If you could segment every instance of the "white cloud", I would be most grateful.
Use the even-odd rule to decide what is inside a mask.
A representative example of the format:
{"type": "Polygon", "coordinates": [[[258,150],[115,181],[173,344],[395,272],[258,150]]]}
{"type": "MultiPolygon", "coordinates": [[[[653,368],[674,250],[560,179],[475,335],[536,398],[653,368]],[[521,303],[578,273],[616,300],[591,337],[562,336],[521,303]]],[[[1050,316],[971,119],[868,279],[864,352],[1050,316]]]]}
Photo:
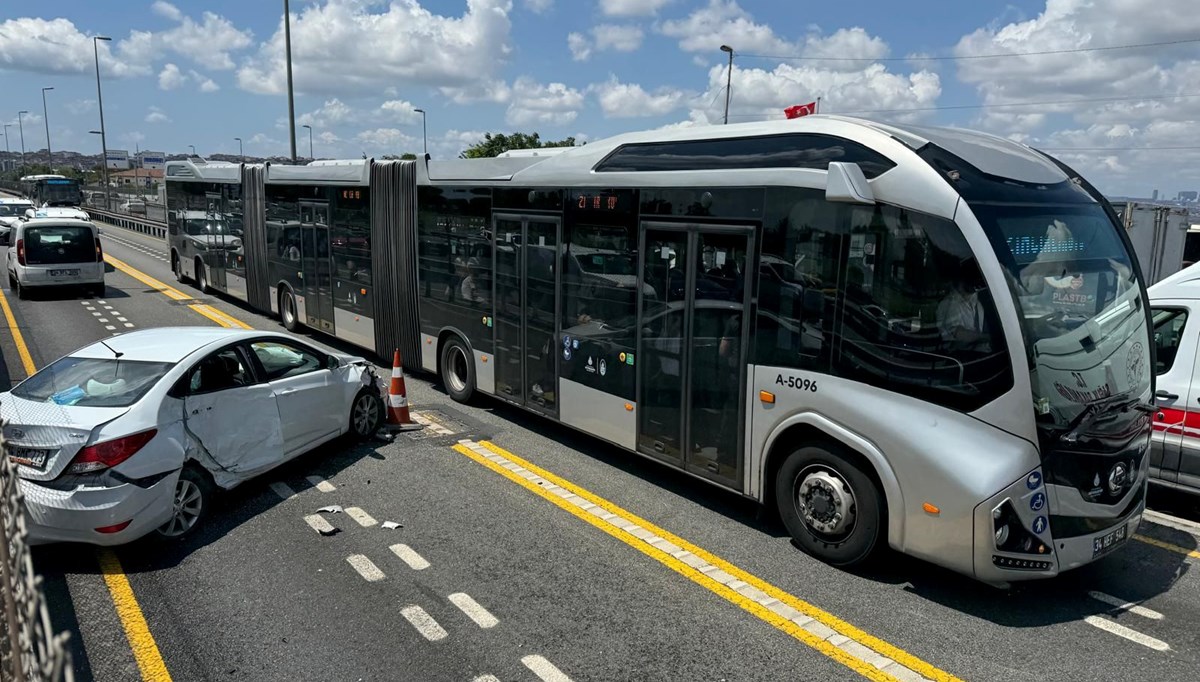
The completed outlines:
{"type": "Polygon", "coordinates": [[[298,115],[296,121],[297,125],[310,125],[316,128],[328,128],[333,126],[358,120],[358,114],[348,105],[337,98],[333,98],[324,102],[324,104],[316,110],[298,115]]]}
{"type": "Polygon", "coordinates": [[[80,115],[92,111],[96,105],[96,99],[85,99],[87,98],[68,102],[66,105],[67,109],[74,115],[80,115]]]}
{"type": "MultiPolygon", "coordinates": [[[[80,32],[72,22],[64,18],[46,19],[25,17],[0,21],[0,70],[11,70],[53,75],[76,75],[93,73],[94,65],[93,42],[91,37],[80,32]]],[[[124,52],[130,41],[121,41],[117,44],[121,58],[114,58],[109,43],[101,42],[98,46],[102,74],[106,77],[126,77],[148,75],[151,71],[148,60],[132,58],[124,52]]]]}
{"type": "Polygon", "coordinates": [[[638,84],[622,83],[614,75],[606,82],[592,87],[605,115],[610,118],[626,118],[660,116],[675,110],[683,106],[687,95],[684,91],[672,88],[660,88],[653,93],[648,93],[638,84]]]}
{"type": "Polygon", "coordinates": [[[168,62],[158,76],[158,84],[160,89],[165,90],[173,90],[183,86],[186,81],[186,78],[177,65],[168,62]]]}
{"type": "Polygon", "coordinates": [[[217,83],[210,78],[194,70],[190,70],[189,75],[193,82],[198,83],[198,90],[203,93],[210,93],[218,91],[220,87],[217,83]]]}
{"type": "Polygon", "coordinates": [[[575,120],[584,102],[583,93],[562,83],[551,83],[543,85],[527,77],[520,77],[512,85],[512,99],[506,114],[506,121],[512,126],[525,126],[539,124],[563,125],[575,120]]]}
{"type": "Polygon", "coordinates": [[[176,27],[156,35],[163,49],[182,55],[207,68],[226,70],[233,69],[235,65],[231,53],[250,47],[253,43],[253,36],[250,31],[237,29],[229,20],[212,12],[205,11],[202,16],[203,21],[198,23],[189,17],[183,17],[181,23],[176,27]]]}
{"type": "Polygon", "coordinates": [[[182,12],[174,5],[163,0],[156,0],[151,7],[152,12],[159,16],[169,20],[179,22],[183,17],[182,12]]]}
{"type": "Polygon", "coordinates": [[[589,59],[592,53],[592,43],[583,34],[576,32],[568,33],[567,41],[569,49],[575,61],[585,61],[589,59]]]}
{"type": "Polygon", "coordinates": [[[481,81],[464,86],[439,88],[440,92],[457,104],[467,104],[479,102],[506,103],[511,96],[511,88],[502,80],[494,80],[490,81],[481,81]]]}
{"type": "Polygon", "coordinates": [[[631,52],[636,50],[641,46],[644,34],[641,28],[631,25],[601,24],[592,29],[592,33],[597,50],[612,50],[622,52],[631,52]]]}
{"type": "Polygon", "coordinates": [[[640,27],[633,25],[602,24],[590,29],[591,38],[581,33],[575,32],[568,34],[567,39],[568,47],[575,61],[587,61],[594,52],[607,51],[629,52],[636,51],[642,44],[644,37],[644,32],[640,27]]]}
{"type": "Polygon", "coordinates": [[[123,133],[119,137],[120,140],[126,143],[139,144],[145,141],[146,137],[143,133],[136,131],[123,133]]]}
{"type": "Polygon", "coordinates": [[[537,14],[541,14],[550,10],[553,6],[555,0],[524,0],[525,6],[531,11],[537,14]]]}
{"type": "Polygon", "coordinates": [[[145,118],[145,122],[153,124],[160,123],[168,123],[172,121],[159,107],[151,106],[145,118]]]}
{"type": "Polygon", "coordinates": [[[599,0],[600,9],[606,16],[620,16],[624,17],[637,16],[651,16],[664,6],[668,4],[673,0],[599,0]]]}
{"type": "Polygon", "coordinates": [[[796,51],[795,45],[777,36],[768,25],[755,23],[750,14],[741,8],[735,0],[710,0],[708,5],[694,11],[684,19],[665,21],[659,29],[664,35],[678,39],[680,48],[689,52],[716,52],[722,44],[732,45],[735,50],[751,48],[758,52],[769,54],[790,54],[796,51]]]}
{"type": "MultiPolygon", "coordinates": [[[[378,3],[355,1],[307,5],[292,21],[293,64],[296,89],[307,94],[371,95],[393,86],[433,86],[453,91],[483,89],[495,81],[509,54],[511,0],[468,0],[466,12],[460,17],[435,15],[414,0],[396,0],[379,12],[372,12],[378,3]]],[[[263,95],[285,93],[283,34],[281,28],[238,71],[239,87],[263,95]]]]}
{"type": "Polygon", "coordinates": [[[400,124],[411,124],[419,122],[421,116],[413,110],[417,108],[410,102],[403,100],[390,100],[384,102],[380,107],[381,116],[385,119],[393,123],[400,124]]]}
{"type": "Polygon", "coordinates": [[[417,148],[421,140],[395,128],[378,128],[360,132],[354,137],[355,141],[367,147],[364,151],[370,156],[379,156],[385,154],[398,154],[417,148]]]}

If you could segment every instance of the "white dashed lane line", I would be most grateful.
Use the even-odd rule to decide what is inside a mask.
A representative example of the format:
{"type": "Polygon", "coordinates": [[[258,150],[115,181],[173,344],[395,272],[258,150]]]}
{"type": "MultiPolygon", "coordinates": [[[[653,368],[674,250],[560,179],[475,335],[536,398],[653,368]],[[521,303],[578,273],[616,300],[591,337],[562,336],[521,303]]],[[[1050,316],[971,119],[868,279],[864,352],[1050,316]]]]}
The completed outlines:
{"type": "Polygon", "coordinates": [[[410,605],[402,608],[401,613],[423,637],[430,641],[438,641],[444,639],[448,636],[447,631],[438,624],[435,619],[419,606],[415,605],[410,605]]]}
{"type": "Polygon", "coordinates": [[[347,561],[359,575],[369,582],[376,582],[384,579],[386,576],[369,558],[364,555],[352,555],[347,557],[347,561]]]}
{"type": "Polygon", "coordinates": [[[304,517],[305,522],[314,530],[323,535],[333,534],[337,530],[325,518],[318,514],[314,514],[304,517]]]}
{"type": "Polygon", "coordinates": [[[500,682],[499,678],[489,674],[485,674],[474,678],[472,682],[500,682]]]}
{"type": "Polygon", "coordinates": [[[117,310],[105,299],[79,301],[86,311],[90,313],[99,323],[103,324],[106,330],[116,334],[120,332],[116,323],[120,322],[125,330],[134,328],[135,324],[130,322],[122,313],[117,310]]]}
{"type": "Polygon", "coordinates": [[[475,600],[469,595],[465,593],[456,593],[448,596],[449,600],[481,628],[488,629],[495,627],[499,622],[497,618],[475,600]]]}
{"type": "MultiPolygon", "coordinates": [[[[126,247],[131,248],[156,259],[165,262],[169,261],[165,251],[161,251],[124,238],[114,236],[110,229],[102,235],[102,238],[111,240],[126,247]]],[[[123,229],[106,224],[107,227],[114,229],[123,229]]]]}
{"type": "Polygon", "coordinates": [[[295,491],[285,483],[281,482],[272,482],[269,487],[283,500],[288,500],[296,496],[295,491]]]}
{"type": "Polygon", "coordinates": [[[521,659],[522,663],[537,676],[545,682],[571,682],[571,679],[545,658],[539,655],[528,655],[521,659]]]}
{"type": "Polygon", "coordinates": [[[1161,620],[1164,618],[1163,614],[1132,602],[1125,601],[1117,597],[1096,591],[1091,591],[1087,594],[1093,599],[1110,605],[1122,611],[1126,611],[1152,620],[1161,620]]]}
{"type": "Polygon", "coordinates": [[[397,544],[390,547],[391,551],[408,565],[412,570],[423,570],[429,568],[430,565],[428,561],[406,544],[397,544]]]}
{"type": "Polygon", "coordinates": [[[1101,617],[1097,616],[1087,616],[1084,621],[1095,627],[1157,651],[1169,651],[1170,647],[1167,643],[1101,617]]]}
{"type": "Polygon", "coordinates": [[[307,479],[318,491],[325,493],[334,492],[337,488],[320,476],[308,476],[307,479]]]}
{"type": "Polygon", "coordinates": [[[377,524],[376,520],[366,512],[360,508],[356,507],[349,507],[344,509],[344,512],[363,527],[369,527],[377,524]]]}

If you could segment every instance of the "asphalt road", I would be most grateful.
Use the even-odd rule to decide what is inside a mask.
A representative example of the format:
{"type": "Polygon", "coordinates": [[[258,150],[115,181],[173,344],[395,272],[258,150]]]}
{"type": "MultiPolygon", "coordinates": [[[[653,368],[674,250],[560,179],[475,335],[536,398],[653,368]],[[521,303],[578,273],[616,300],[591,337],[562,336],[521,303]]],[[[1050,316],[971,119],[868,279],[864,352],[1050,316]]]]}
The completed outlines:
{"type": "MultiPolygon", "coordinates": [[[[965,680],[1194,680],[1200,667],[1200,581],[1194,557],[1139,540],[1099,563],[1056,579],[1001,591],[907,558],[887,556],[869,571],[850,573],[814,561],[793,548],[781,526],[750,503],[488,398],[466,406],[451,402],[433,377],[416,375],[406,381],[413,410],[439,425],[393,443],[333,443],[224,496],[206,531],[179,545],[144,542],[116,551],[152,638],[173,680],[396,680],[555,679],[552,668],[572,680],[692,680],[863,679],[830,648],[872,657],[853,642],[875,637],[937,671],[965,680]],[[487,441],[728,562],[789,596],[855,626],[850,638],[809,625],[806,639],[615,533],[551,500],[533,483],[519,484],[453,446],[461,439],[487,441]],[[330,504],[359,508],[378,523],[363,525],[346,513],[323,516],[341,532],[322,537],[305,519],[330,504]],[[1137,602],[1138,608],[1117,608],[1112,603],[1137,602]],[[384,531],[389,519],[403,527],[384,531]]],[[[165,325],[215,325],[144,282],[116,270],[103,299],[83,299],[72,293],[8,301],[38,366],[113,332],[165,325]]],[[[144,679],[91,547],[57,546],[36,551],[58,627],[71,630],[78,680],[144,679]]],[[[257,328],[279,329],[278,323],[233,303],[174,283],[161,242],[110,227],[103,239],[106,253],[257,328]]],[[[1175,527],[1147,521],[1140,534],[1194,553],[1199,541],[1185,519],[1200,519],[1194,499],[1154,492],[1154,505],[1186,518],[1175,527]]],[[[10,335],[3,333],[0,343],[13,380],[25,376],[10,335]]],[[[908,679],[899,667],[884,667],[898,678],[908,679]]]]}

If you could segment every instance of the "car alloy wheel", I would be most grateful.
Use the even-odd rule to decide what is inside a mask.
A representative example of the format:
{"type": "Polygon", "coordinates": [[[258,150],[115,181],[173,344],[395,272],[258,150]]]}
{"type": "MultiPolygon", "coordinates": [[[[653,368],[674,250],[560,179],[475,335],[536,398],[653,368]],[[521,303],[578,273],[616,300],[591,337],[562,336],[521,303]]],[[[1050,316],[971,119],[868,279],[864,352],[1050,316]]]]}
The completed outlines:
{"type": "Polygon", "coordinates": [[[169,538],[179,537],[185,534],[194,527],[202,515],[204,502],[202,492],[199,486],[191,480],[181,476],[177,483],[173,501],[173,513],[171,519],[158,529],[160,534],[169,538]]]}
{"type": "Polygon", "coordinates": [[[378,430],[382,419],[381,399],[364,389],[356,398],[352,410],[351,425],[355,435],[361,438],[369,438],[378,430]]]}

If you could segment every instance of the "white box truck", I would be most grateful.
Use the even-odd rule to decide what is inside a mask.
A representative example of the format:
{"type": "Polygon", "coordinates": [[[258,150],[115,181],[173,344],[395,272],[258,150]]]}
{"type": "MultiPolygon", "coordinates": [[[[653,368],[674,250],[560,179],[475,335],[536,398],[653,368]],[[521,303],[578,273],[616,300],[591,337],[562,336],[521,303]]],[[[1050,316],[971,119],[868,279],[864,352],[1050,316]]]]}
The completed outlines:
{"type": "Polygon", "coordinates": [[[1200,229],[1190,233],[1190,218],[1188,210],[1182,207],[1140,202],[1115,202],[1111,204],[1120,217],[1132,243],[1148,285],[1158,282],[1191,264],[1200,252],[1200,229]]]}

